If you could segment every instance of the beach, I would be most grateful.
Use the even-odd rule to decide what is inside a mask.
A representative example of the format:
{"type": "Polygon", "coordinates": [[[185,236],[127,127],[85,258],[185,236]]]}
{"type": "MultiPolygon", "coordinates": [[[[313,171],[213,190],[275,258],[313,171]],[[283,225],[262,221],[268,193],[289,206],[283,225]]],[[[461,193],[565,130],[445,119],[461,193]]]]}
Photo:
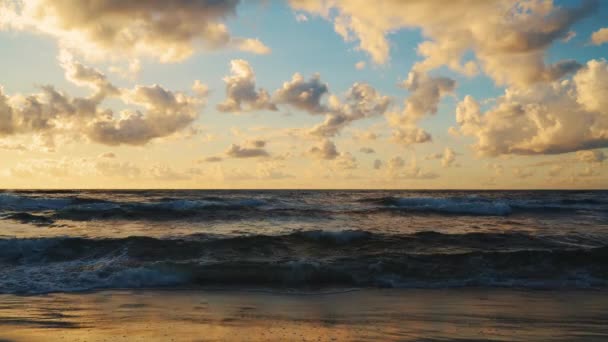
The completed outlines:
{"type": "Polygon", "coordinates": [[[608,337],[608,294],[605,290],[537,291],[510,289],[468,289],[374,289],[321,293],[226,290],[172,290],[168,289],[120,290],[80,293],[65,293],[31,296],[0,295],[0,341],[282,341],[581,341],[605,341],[608,337]]]}

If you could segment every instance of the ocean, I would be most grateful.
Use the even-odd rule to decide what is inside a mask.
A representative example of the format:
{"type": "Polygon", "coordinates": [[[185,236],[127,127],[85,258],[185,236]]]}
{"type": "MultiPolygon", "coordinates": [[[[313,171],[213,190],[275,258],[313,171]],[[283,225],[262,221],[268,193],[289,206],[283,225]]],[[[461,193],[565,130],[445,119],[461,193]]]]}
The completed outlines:
{"type": "Polygon", "coordinates": [[[388,289],[499,288],[568,290],[585,289],[604,289],[608,284],[608,191],[408,191],[208,190],[95,190],[29,191],[5,190],[0,193],[0,294],[21,294],[34,295],[116,289],[257,289],[285,292],[337,291],[376,288],[388,289]]]}

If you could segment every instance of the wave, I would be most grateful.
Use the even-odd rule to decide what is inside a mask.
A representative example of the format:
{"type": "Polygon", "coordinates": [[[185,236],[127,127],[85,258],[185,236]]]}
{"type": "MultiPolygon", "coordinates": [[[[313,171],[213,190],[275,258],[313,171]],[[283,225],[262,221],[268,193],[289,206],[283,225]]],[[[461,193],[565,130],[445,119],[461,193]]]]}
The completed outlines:
{"type": "Polygon", "coordinates": [[[0,264],[4,270],[0,281],[0,293],[37,293],[61,291],[78,291],[102,288],[125,288],[175,286],[217,286],[297,288],[352,287],[442,287],[465,286],[562,287],[603,287],[608,285],[608,247],[579,237],[534,237],[521,233],[497,234],[446,234],[427,232],[408,235],[385,235],[356,230],[338,231],[301,231],[285,235],[272,236],[260,235],[223,238],[199,235],[183,239],[157,239],[145,237],[133,237],[116,239],[56,238],[21,239],[0,239],[0,264]]]}
{"type": "Polygon", "coordinates": [[[213,196],[197,194],[186,194],[188,198],[148,196],[140,194],[130,196],[107,195],[103,200],[98,197],[79,197],[72,193],[60,193],[61,197],[47,197],[54,194],[28,194],[0,193],[0,218],[16,220],[23,223],[50,224],[57,220],[87,220],[110,219],[135,220],[180,220],[186,218],[202,220],[233,220],[263,218],[272,216],[330,218],[335,215],[362,215],[388,213],[395,214],[420,215],[424,214],[470,216],[505,216],[519,214],[529,214],[533,215],[585,213],[592,212],[601,216],[608,213],[608,202],[600,198],[547,198],[543,199],[495,198],[488,196],[426,197],[408,197],[350,198],[327,202],[316,199],[303,198],[301,194],[286,197],[265,195],[259,197],[253,194],[239,194],[239,196],[213,196]]]}
{"type": "Polygon", "coordinates": [[[389,207],[397,208],[402,210],[426,212],[456,214],[485,215],[491,215],[502,216],[510,214],[512,210],[508,204],[502,201],[487,201],[478,199],[450,198],[434,198],[430,197],[406,198],[387,197],[377,201],[389,207]]]}
{"type": "Polygon", "coordinates": [[[608,211],[608,203],[597,199],[534,199],[530,200],[520,199],[495,199],[476,196],[449,197],[445,198],[427,197],[394,197],[366,198],[359,202],[375,204],[385,208],[409,212],[424,212],[440,214],[495,216],[506,216],[514,213],[537,212],[566,212],[592,210],[608,211]]]}
{"type": "Polygon", "coordinates": [[[163,198],[159,200],[142,202],[134,201],[113,201],[88,198],[69,197],[55,198],[22,196],[4,193],[0,195],[0,211],[5,213],[0,218],[16,220],[22,222],[45,222],[50,224],[57,219],[80,220],[105,219],[177,219],[185,217],[200,215],[206,215],[212,217],[222,217],[222,213],[226,214],[224,218],[230,218],[230,212],[244,212],[248,210],[253,211],[267,204],[265,201],[253,198],[229,199],[214,197],[209,197],[198,199],[185,199],[163,198]],[[42,213],[37,215],[31,213],[42,213]]]}

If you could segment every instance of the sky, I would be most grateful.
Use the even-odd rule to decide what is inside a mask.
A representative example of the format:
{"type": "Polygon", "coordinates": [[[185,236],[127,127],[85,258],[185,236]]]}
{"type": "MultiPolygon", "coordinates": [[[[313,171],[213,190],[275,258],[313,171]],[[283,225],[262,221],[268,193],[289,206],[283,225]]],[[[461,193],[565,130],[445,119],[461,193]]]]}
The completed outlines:
{"type": "Polygon", "coordinates": [[[341,0],[244,1],[232,0],[149,0],[145,1],[81,0],[0,0],[0,188],[265,188],[512,189],[608,189],[608,1],[427,0],[341,0]]]}

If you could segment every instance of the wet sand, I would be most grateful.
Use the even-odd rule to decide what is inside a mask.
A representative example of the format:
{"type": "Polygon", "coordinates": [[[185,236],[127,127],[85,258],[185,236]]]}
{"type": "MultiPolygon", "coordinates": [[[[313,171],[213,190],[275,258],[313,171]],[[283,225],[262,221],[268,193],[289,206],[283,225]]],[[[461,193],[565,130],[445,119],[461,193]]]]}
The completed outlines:
{"type": "Polygon", "coordinates": [[[444,290],[366,290],[328,294],[295,294],[254,291],[168,290],[119,290],[85,293],[28,296],[0,295],[0,341],[281,341],[563,341],[608,341],[608,291],[531,291],[499,289],[449,289],[444,290]]]}

